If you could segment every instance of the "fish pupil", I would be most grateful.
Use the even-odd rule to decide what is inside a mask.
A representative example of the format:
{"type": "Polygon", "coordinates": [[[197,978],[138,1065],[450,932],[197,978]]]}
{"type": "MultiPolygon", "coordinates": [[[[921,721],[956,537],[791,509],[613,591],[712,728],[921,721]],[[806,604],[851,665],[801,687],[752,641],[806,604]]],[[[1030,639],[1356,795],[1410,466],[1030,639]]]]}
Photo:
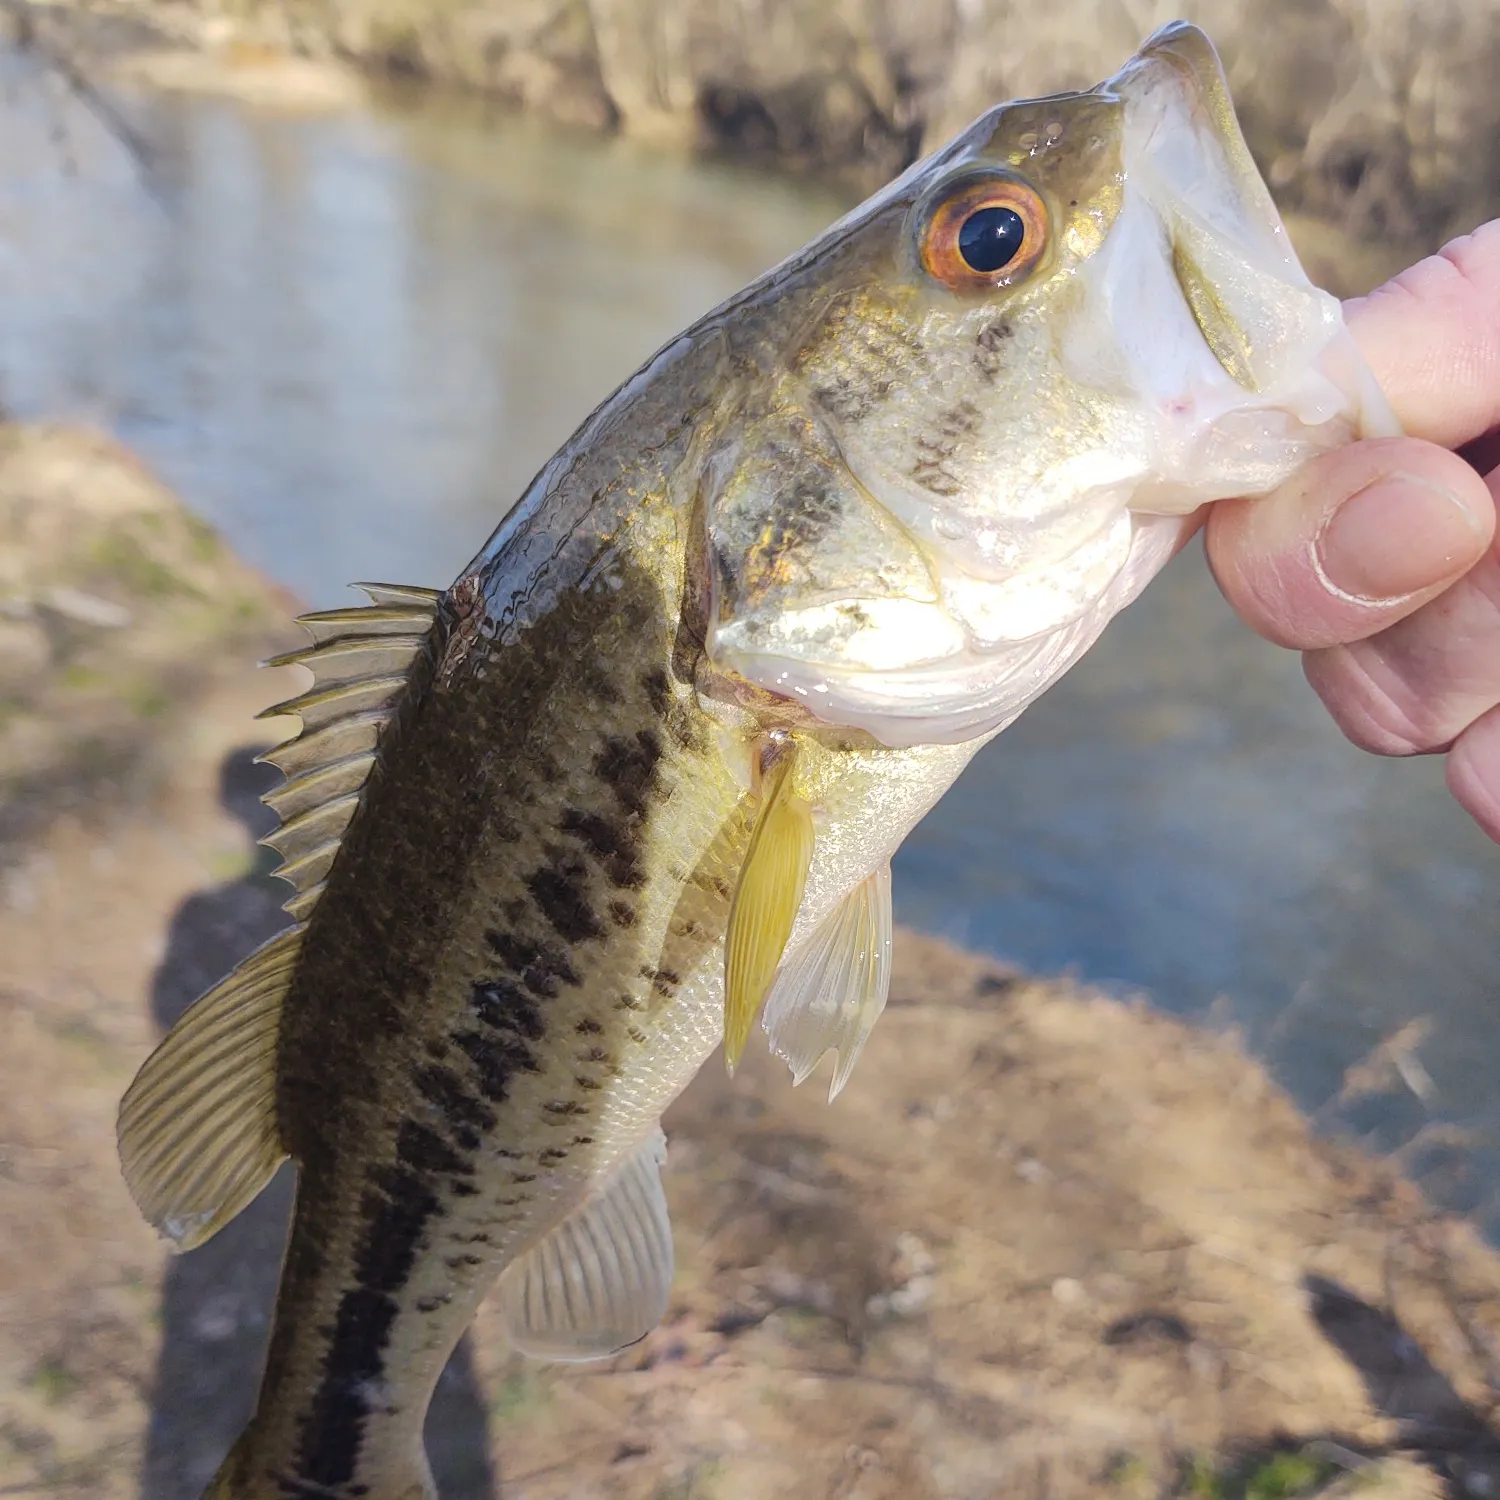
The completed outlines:
{"type": "Polygon", "coordinates": [[[1012,260],[1021,249],[1025,236],[1025,225],[1021,215],[1011,208],[1000,206],[989,206],[977,210],[963,222],[958,234],[958,250],[965,263],[974,271],[981,274],[990,274],[1000,270],[1012,260]]]}

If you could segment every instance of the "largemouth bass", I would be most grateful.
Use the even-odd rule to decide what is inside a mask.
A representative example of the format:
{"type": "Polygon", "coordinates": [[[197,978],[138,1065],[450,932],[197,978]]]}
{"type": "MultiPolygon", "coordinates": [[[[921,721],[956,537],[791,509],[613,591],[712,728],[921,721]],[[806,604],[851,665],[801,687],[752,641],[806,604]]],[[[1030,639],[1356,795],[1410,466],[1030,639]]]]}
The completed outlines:
{"type": "Polygon", "coordinates": [[[219,1500],[413,1500],[434,1495],[421,1432],[434,1381],[491,1286],[516,1346],[549,1359],[600,1358],[646,1335],[667,1307],[673,1249],[660,1178],[662,1113],[721,1041],[732,1067],[758,1014],[799,1082],[832,1050],[840,1089],[886,1000],[891,939],[890,856],[976,752],[1069,668],[1180,545],[1204,503],[1270,489],[1317,452],[1394,427],[1328,296],[1308,283],[1243,143],[1217,59],[1203,34],[1179,23],[1156,34],[1116,76],[1090,91],[1002,105],[671,343],[584,422],[447,591],[372,585],[370,607],[308,615],[313,689],[274,711],[301,715],[301,735],[267,756],[288,778],[272,795],[295,924],[200,999],[147,1062],[121,1105],[124,1174],[145,1216],[183,1249],[201,1243],[251,1200],[286,1156],[298,1165],[298,1193],[257,1412],[208,1491],[219,1500]]]}

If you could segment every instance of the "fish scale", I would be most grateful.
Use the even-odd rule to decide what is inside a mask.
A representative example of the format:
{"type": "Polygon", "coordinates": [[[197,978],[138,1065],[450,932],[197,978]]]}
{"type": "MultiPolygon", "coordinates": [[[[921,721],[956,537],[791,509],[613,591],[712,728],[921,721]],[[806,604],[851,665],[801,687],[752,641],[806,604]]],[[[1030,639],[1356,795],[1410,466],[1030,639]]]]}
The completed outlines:
{"type": "Polygon", "coordinates": [[[118,1121],[123,1172],[141,1211],[182,1249],[201,1243],[251,1200],[286,1156],[299,1168],[297,1200],[257,1412],[208,1491],[208,1500],[434,1500],[420,1430],[437,1374],[488,1288],[514,1347],[542,1358],[603,1358],[646,1335],[668,1308],[673,1252],[661,1175],[660,1116],[721,1039],[733,1069],[757,1016],[798,1082],[834,1052],[830,1095],[842,1088],[888,997],[892,935],[891,856],[974,755],[1065,672],[1184,542],[1203,503],[1268,491],[1315,454],[1395,427],[1328,297],[1307,281],[1238,133],[1221,68],[1201,32],[1174,24],[1097,89],[1001,106],[667,346],[595,411],[543,470],[450,590],[368,584],[372,606],[306,616],[312,688],[280,708],[302,716],[300,735],[266,755],[289,779],[270,796],[296,923],[191,1006],[126,1091],[118,1121]],[[972,212],[1008,226],[1004,245],[963,232],[972,212]]]}

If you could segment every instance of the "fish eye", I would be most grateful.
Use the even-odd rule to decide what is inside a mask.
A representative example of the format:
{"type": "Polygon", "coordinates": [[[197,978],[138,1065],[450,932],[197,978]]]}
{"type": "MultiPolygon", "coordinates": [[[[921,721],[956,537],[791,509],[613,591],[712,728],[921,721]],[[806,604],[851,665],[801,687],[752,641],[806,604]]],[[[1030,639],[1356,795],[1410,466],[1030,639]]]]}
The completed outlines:
{"type": "Polygon", "coordinates": [[[927,213],[919,249],[924,270],[954,291],[978,291],[1016,283],[1036,265],[1047,246],[1048,215],[1041,197],[1028,185],[1014,178],[987,175],[953,184],[927,213]]]}

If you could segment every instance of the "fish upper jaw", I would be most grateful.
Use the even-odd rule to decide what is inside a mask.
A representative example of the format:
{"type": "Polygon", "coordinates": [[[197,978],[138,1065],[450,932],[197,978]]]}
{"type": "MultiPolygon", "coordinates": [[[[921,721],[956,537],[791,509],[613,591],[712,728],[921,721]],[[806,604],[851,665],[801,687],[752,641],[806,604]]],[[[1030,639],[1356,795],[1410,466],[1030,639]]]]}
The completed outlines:
{"type": "Polygon", "coordinates": [[[1124,191],[1118,214],[1098,252],[1080,268],[1080,304],[1059,353],[1083,385],[1107,371],[1139,406],[1144,469],[1128,503],[1135,512],[1183,514],[1218,498],[1266,493],[1312,456],[1358,437],[1394,434],[1400,428],[1344,327],[1339,301],[1310,283],[1240,132],[1219,60],[1206,36],[1191,25],[1176,23],[1160,29],[1101,91],[1123,100],[1124,191]]]}

